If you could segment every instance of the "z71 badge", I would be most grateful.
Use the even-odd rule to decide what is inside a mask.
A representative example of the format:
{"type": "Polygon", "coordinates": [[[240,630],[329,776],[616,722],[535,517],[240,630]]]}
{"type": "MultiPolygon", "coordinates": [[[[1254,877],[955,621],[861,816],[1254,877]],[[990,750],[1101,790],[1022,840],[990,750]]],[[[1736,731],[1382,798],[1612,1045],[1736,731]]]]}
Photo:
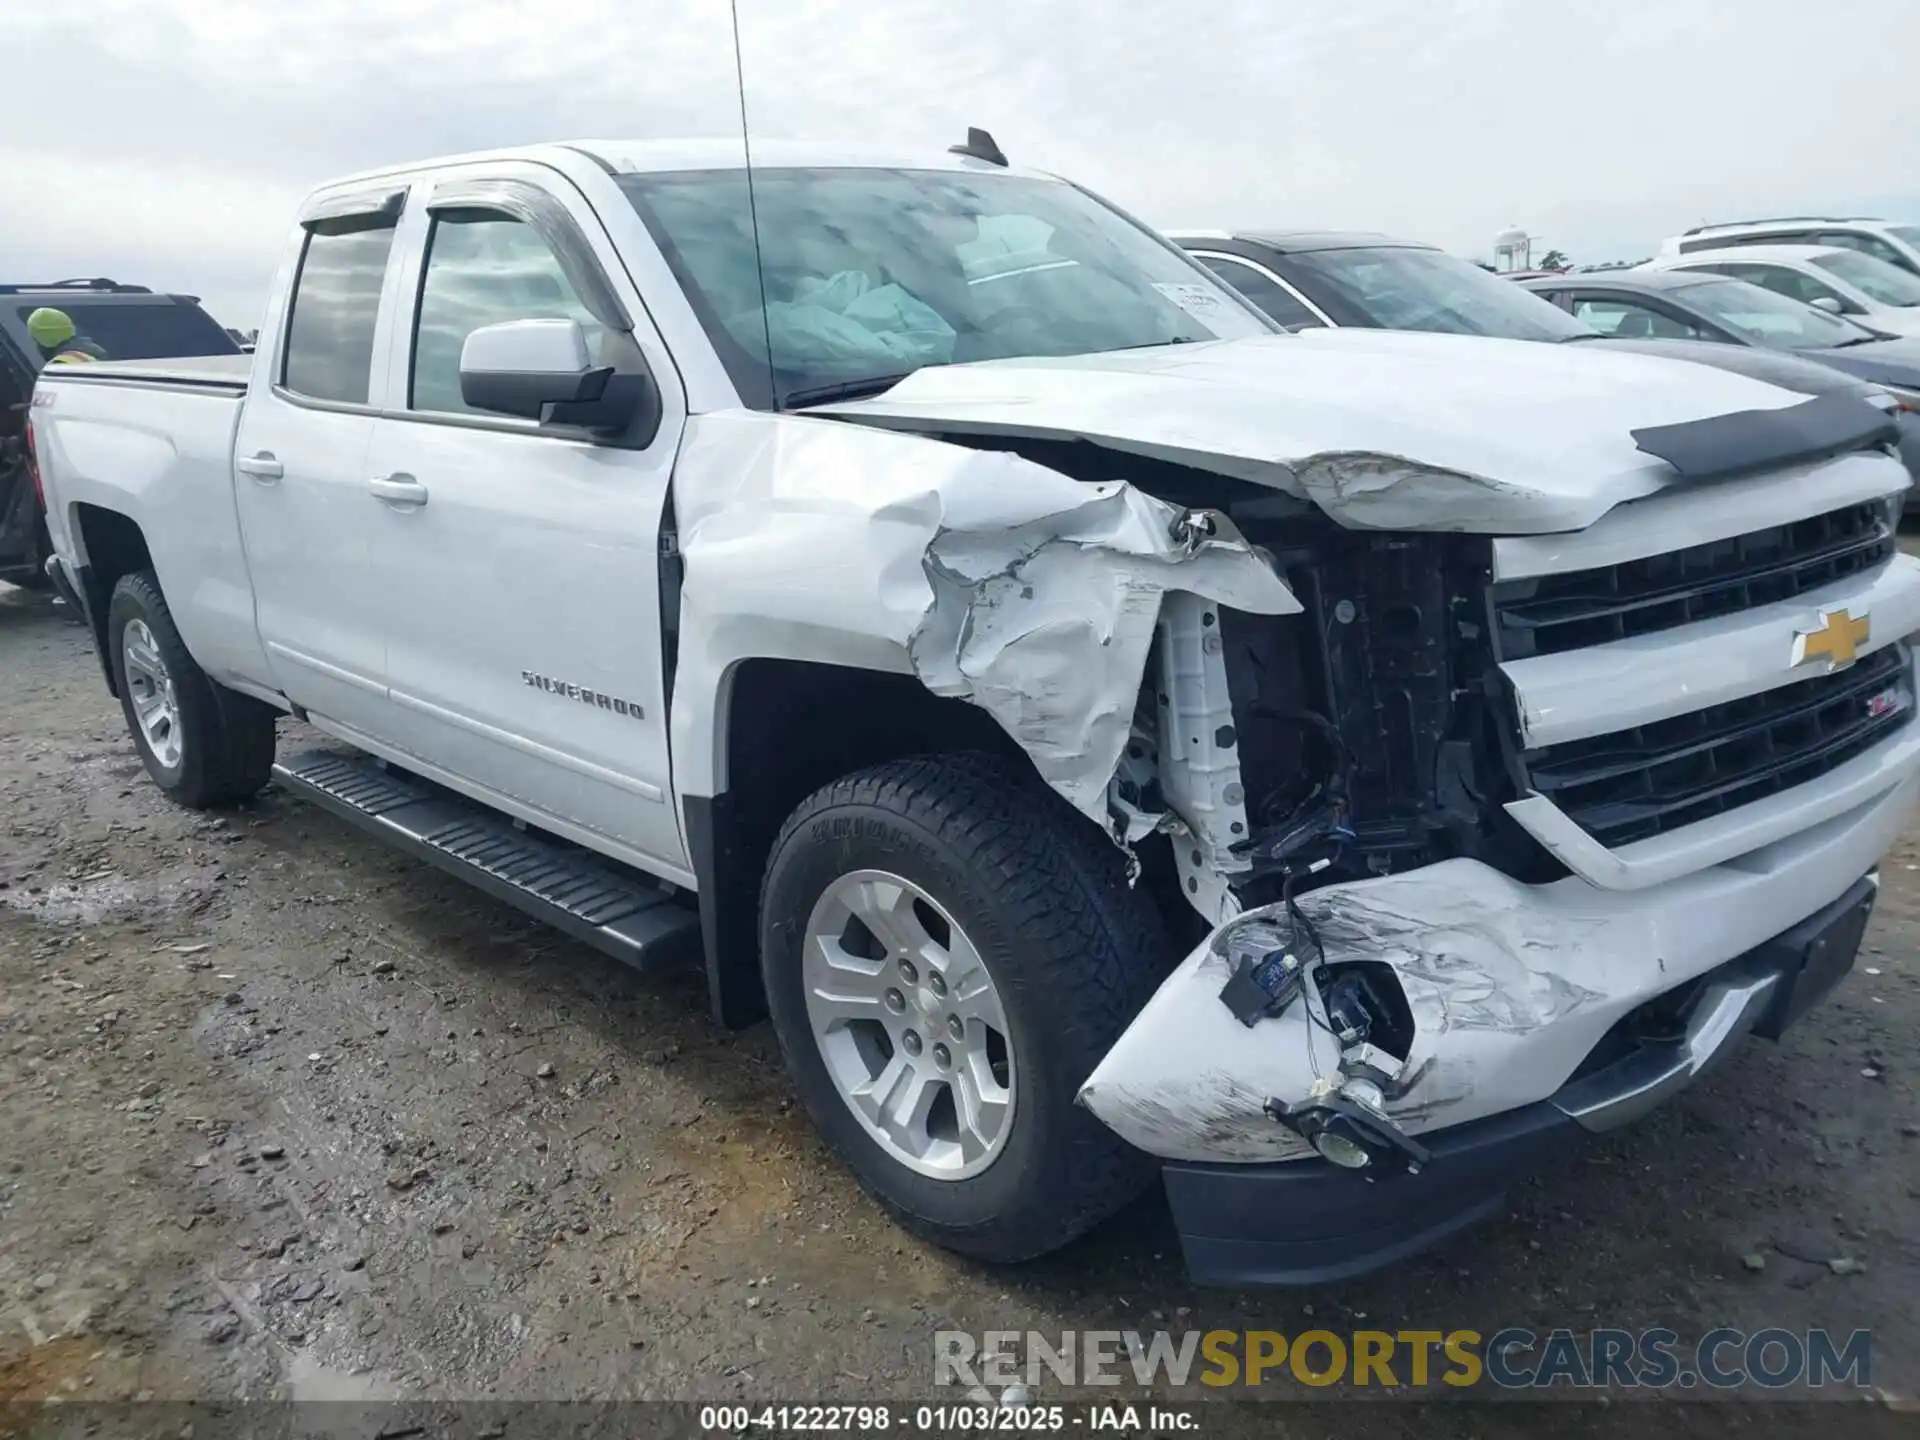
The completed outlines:
{"type": "Polygon", "coordinates": [[[586,687],[523,670],[521,674],[525,684],[563,698],[573,699],[588,705],[637,718],[644,718],[643,708],[639,703],[608,695],[586,687]]]}

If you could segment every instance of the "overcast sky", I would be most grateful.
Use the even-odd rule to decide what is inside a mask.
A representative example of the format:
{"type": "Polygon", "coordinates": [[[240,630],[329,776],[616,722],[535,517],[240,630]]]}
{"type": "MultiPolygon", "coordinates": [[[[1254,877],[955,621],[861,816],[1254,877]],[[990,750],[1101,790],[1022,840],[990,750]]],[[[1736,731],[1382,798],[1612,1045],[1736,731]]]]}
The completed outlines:
{"type": "MultiPolygon", "coordinates": [[[[933,0],[739,0],[754,135],[948,144],[981,123],[1017,161],[1071,174],[1158,224],[1376,227],[1484,256],[1496,231],[1516,222],[1581,260],[1635,258],[1699,220],[1791,211],[1858,210],[1920,220],[1920,89],[1912,79],[1913,12],[1894,0],[1622,0],[1578,6],[1542,0],[933,0]]],[[[453,151],[571,136],[725,134],[740,122],[726,5],[702,0],[0,0],[0,280],[99,274],[202,295],[225,324],[253,326],[300,192],[338,172],[453,151]]]]}

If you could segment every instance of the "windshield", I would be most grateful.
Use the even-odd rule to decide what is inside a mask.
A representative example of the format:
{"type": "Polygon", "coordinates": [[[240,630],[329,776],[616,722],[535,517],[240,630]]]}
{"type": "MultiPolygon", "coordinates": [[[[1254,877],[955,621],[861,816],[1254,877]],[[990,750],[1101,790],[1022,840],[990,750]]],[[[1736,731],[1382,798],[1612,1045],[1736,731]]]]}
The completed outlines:
{"type": "Polygon", "coordinates": [[[921,366],[1015,357],[1075,355],[1276,332],[1276,327],[1168,242],[1064,182],[1010,175],[872,168],[755,168],[750,206],[744,170],[666,172],[620,177],[619,182],[662,250],[744,397],[757,406],[827,398],[819,392],[900,376],[921,366]],[[757,267],[751,216],[756,215],[761,239],[757,267]]]}
{"type": "Polygon", "coordinates": [[[1743,280],[1725,279],[1686,286],[1676,293],[1687,303],[1754,344],[1794,350],[1832,348],[1875,336],[1873,331],[1743,280]]]}
{"type": "Polygon", "coordinates": [[[1886,227],[1888,234],[1904,242],[1909,246],[1920,250],[1920,226],[1895,225],[1886,227]]]}
{"type": "Polygon", "coordinates": [[[1360,311],[1371,325],[1398,330],[1419,330],[1551,342],[1594,333],[1590,327],[1514,282],[1497,277],[1468,262],[1442,252],[1415,248],[1375,247],[1304,252],[1289,256],[1290,263],[1360,311]]]}
{"type": "Polygon", "coordinates": [[[1891,306],[1908,307],[1920,305],[1920,278],[1873,256],[1851,250],[1837,251],[1813,259],[1815,265],[1839,277],[1872,299],[1891,306]]]}

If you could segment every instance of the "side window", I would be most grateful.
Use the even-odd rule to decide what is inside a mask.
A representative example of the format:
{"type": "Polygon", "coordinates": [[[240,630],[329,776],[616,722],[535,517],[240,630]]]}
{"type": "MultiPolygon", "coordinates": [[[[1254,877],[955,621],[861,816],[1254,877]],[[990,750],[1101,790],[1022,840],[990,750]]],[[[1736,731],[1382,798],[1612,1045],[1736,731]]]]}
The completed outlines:
{"type": "Polygon", "coordinates": [[[1279,323],[1292,328],[1318,327],[1324,323],[1283,287],[1251,265],[1221,257],[1196,256],[1204,266],[1279,323]]]}
{"type": "Polygon", "coordinates": [[[346,227],[332,222],[309,230],[293,292],[280,373],[281,384],[294,394],[319,400],[363,405],[369,401],[375,329],[388,258],[395,232],[391,225],[346,227]]]}
{"type": "Polygon", "coordinates": [[[1822,232],[1814,238],[1814,243],[1856,250],[1902,268],[1907,268],[1906,258],[1895,247],[1876,236],[1852,231],[1840,232],[1822,232]]]}
{"type": "Polygon", "coordinates": [[[582,303],[553,252],[532,227],[496,210],[442,210],[434,217],[421,284],[410,374],[409,409],[443,413],[473,413],[460,396],[459,363],[466,336],[482,326],[527,319],[573,319],[583,327],[590,353],[598,353],[603,328],[582,303]]]}
{"type": "Polygon", "coordinates": [[[1699,329],[1658,310],[1621,299],[1589,296],[1576,298],[1573,309],[1575,315],[1605,335],[1626,338],[1700,338],[1699,329]]]}
{"type": "Polygon", "coordinates": [[[1744,265],[1725,267],[1725,273],[1808,304],[1823,297],[1838,301],[1849,311],[1858,308],[1831,287],[1801,272],[1774,265],[1744,265]]]}

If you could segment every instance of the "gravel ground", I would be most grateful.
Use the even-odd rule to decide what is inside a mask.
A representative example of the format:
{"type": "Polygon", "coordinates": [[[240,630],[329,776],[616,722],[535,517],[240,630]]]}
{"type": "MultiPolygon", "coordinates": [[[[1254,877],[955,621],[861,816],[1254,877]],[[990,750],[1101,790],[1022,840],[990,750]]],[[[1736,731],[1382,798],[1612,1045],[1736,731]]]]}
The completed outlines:
{"type": "Polygon", "coordinates": [[[1875,1383],[1894,1397],[1920,1390],[1920,1102],[1913,1089],[1920,996],[1920,857],[1911,835],[1893,854],[1861,969],[1781,1046],[1754,1042],[1703,1086],[1633,1130],[1586,1149],[1570,1169],[1516,1190],[1512,1216],[1391,1273],[1313,1292],[1200,1292],[1185,1281],[1163,1204],[1153,1198],[1066,1253],[1020,1270],[993,1271],[927,1248],[895,1230],[826,1154],[792,1100],[766,1027],[733,1037],[712,1028],[698,976],[638,977],[272,789],[246,810],[211,819],[173,808],[144,777],[81,626],[47,598],[0,590],[0,1399],[397,1397],[795,1399],[931,1396],[934,1330],[1459,1328],[1628,1326],[1873,1329],[1875,1383]]]}

